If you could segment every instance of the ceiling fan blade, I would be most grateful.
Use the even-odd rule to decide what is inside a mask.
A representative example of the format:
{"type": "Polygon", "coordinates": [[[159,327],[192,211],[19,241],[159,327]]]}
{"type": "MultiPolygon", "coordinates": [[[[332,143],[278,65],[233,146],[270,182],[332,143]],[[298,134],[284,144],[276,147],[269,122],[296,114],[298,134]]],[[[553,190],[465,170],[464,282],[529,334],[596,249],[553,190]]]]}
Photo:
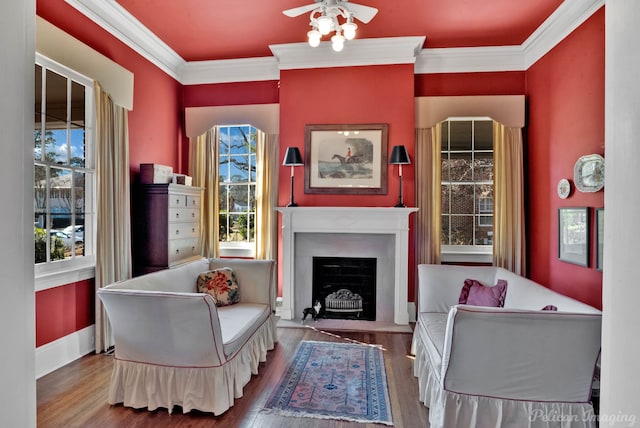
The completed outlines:
{"type": "Polygon", "coordinates": [[[355,18],[364,23],[369,23],[377,13],[379,9],[372,7],[358,4],[350,2],[344,2],[349,9],[353,12],[355,18]]]}
{"type": "Polygon", "coordinates": [[[299,7],[290,9],[283,11],[283,14],[289,17],[296,17],[303,14],[311,11],[319,7],[317,3],[313,4],[299,7]]]}

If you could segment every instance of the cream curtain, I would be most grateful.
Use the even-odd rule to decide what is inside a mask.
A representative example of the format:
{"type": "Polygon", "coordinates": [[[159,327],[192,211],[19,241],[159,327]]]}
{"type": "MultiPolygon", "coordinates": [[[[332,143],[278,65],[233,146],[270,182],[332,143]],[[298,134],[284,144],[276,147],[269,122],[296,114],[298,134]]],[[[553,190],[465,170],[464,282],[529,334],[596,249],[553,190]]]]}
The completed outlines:
{"type": "Polygon", "coordinates": [[[522,132],[521,128],[510,128],[494,121],[494,230],[493,253],[493,264],[507,269],[517,274],[522,275],[526,274],[525,258],[524,201],[523,155],[522,132]]]}
{"type": "Polygon", "coordinates": [[[203,209],[201,220],[202,242],[202,255],[209,258],[219,256],[219,205],[218,201],[219,195],[218,155],[217,143],[218,137],[218,128],[216,126],[194,139],[190,139],[189,162],[189,174],[193,180],[193,185],[204,188],[203,209]]]}
{"type": "Polygon", "coordinates": [[[441,256],[441,150],[440,142],[441,138],[441,125],[437,124],[431,128],[415,129],[416,153],[415,167],[416,175],[416,204],[419,209],[416,215],[416,259],[418,265],[428,263],[439,264],[441,256]]]}
{"type": "MultiPolygon", "coordinates": [[[[131,278],[131,270],[130,193],[128,122],[127,110],[113,103],[111,97],[103,91],[98,82],[94,82],[96,109],[96,135],[97,147],[96,160],[97,216],[96,279],[95,285],[97,289],[117,281],[131,278]]],[[[96,331],[96,352],[106,351],[113,345],[110,325],[101,302],[96,295],[95,303],[96,331]]]]}
{"type": "Polygon", "coordinates": [[[277,204],[279,143],[277,134],[267,134],[258,130],[256,152],[256,163],[257,167],[256,176],[256,232],[255,241],[256,247],[255,258],[260,259],[275,259],[277,255],[277,216],[275,210],[277,204]]]}

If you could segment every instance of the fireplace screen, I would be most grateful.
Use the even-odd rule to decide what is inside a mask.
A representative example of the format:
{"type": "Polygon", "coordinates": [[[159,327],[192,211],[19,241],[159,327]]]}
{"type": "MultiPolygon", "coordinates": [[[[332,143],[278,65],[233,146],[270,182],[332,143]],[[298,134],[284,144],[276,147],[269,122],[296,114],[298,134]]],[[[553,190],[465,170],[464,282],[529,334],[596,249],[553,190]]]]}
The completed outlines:
{"type": "Polygon", "coordinates": [[[312,292],[312,300],[311,305],[318,301],[323,305],[319,317],[345,319],[357,319],[375,321],[376,317],[376,258],[328,257],[313,257],[312,292]]]}

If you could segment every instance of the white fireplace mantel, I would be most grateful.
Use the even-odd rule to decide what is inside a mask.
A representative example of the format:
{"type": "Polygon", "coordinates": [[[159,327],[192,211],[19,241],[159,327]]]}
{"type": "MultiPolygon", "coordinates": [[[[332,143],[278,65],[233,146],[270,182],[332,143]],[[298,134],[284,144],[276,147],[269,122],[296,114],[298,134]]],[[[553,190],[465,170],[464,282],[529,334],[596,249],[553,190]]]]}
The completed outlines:
{"type": "Polygon", "coordinates": [[[407,325],[409,321],[409,314],[407,309],[408,285],[408,245],[409,215],[418,208],[358,207],[277,207],[282,216],[283,256],[283,273],[282,304],[280,315],[283,319],[294,319],[295,285],[295,234],[300,233],[363,234],[389,234],[395,236],[394,267],[394,309],[393,316],[395,324],[407,325]]]}

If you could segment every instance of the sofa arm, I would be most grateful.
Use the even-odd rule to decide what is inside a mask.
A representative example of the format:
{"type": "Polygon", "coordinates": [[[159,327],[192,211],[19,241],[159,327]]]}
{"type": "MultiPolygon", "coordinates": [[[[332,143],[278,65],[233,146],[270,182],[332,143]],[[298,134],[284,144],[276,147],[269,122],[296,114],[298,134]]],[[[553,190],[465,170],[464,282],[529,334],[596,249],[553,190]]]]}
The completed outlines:
{"type": "Polygon", "coordinates": [[[222,335],[216,306],[211,296],[207,294],[117,289],[103,289],[97,291],[98,296],[103,302],[111,324],[115,343],[115,354],[117,359],[176,367],[204,367],[219,366],[225,362],[222,335]]]}
{"type": "Polygon", "coordinates": [[[234,272],[239,285],[241,303],[260,303],[269,305],[272,311],[275,311],[276,297],[277,294],[275,261],[271,260],[237,259],[222,259],[214,258],[209,261],[211,270],[226,267],[231,268],[234,272]]]}
{"type": "Polygon", "coordinates": [[[593,375],[600,349],[601,315],[597,314],[518,310],[457,305],[449,311],[444,343],[441,377],[444,389],[458,393],[521,400],[576,402],[587,402],[590,398],[593,375]]]}

